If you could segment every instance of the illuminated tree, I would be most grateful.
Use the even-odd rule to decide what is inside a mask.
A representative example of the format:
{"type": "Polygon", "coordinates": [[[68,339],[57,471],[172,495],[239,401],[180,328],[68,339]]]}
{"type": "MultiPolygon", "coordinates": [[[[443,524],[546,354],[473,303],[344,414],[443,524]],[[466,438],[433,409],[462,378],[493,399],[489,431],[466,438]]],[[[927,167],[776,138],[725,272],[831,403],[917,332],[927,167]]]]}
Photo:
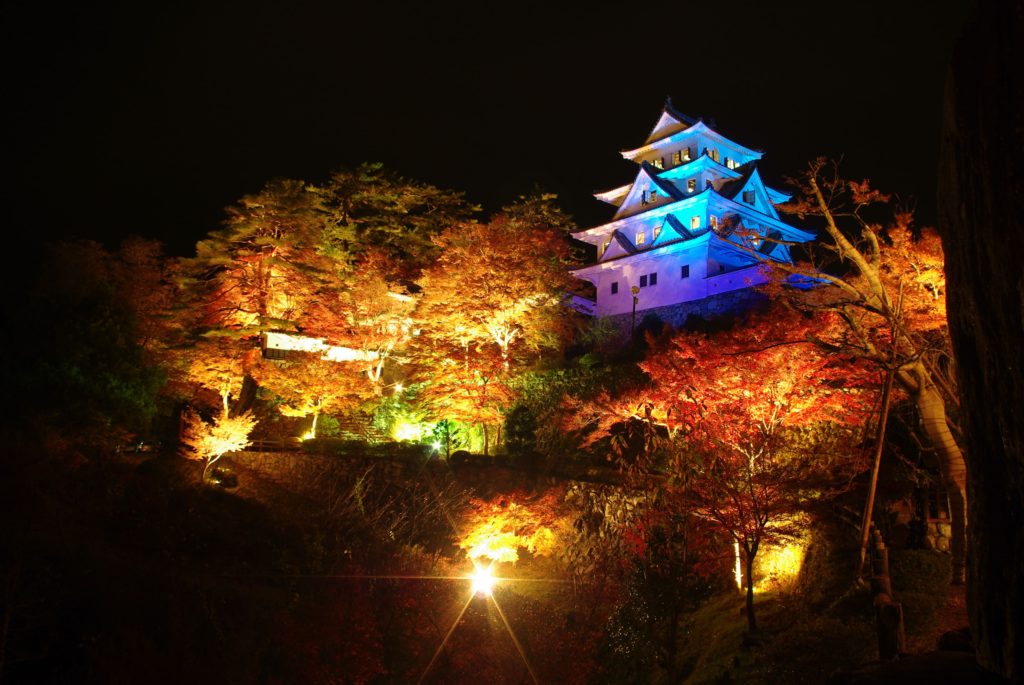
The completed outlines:
{"type": "Polygon", "coordinates": [[[377,394],[381,393],[381,383],[386,363],[401,345],[409,340],[412,333],[411,313],[416,301],[400,285],[391,283],[385,277],[394,270],[391,260],[381,251],[368,251],[351,267],[336,265],[324,274],[314,302],[310,306],[307,317],[303,320],[302,329],[305,334],[323,338],[331,344],[346,347],[360,352],[362,369],[366,379],[377,394]]]}
{"type": "Polygon", "coordinates": [[[281,398],[280,411],[285,416],[302,418],[312,415],[312,423],[309,431],[310,437],[316,437],[318,420],[321,414],[340,411],[355,405],[367,395],[365,383],[360,379],[360,373],[355,362],[337,362],[321,358],[320,354],[294,353],[288,359],[280,361],[264,360],[251,371],[260,384],[281,398]]]}
{"type": "Polygon", "coordinates": [[[572,281],[567,271],[571,256],[563,231],[568,222],[552,205],[552,196],[540,196],[506,208],[488,223],[460,223],[449,228],[434,240],[441,254],[417,282],[424,293],[416,315],[420,326],[428,337],[460,347],[466,353],[471,345],[495,344],[500,352],[504,368],[509,369],[513,345],[532,350],[557,348],[569,329],[570,310],[562,304],[572,281]]]}
{"type": "Polygon", "coordinates": [[[270,182],[257,194],[243,197],[237,204],[228,208],[224,227],[197,244],[197,256],[186,261],[186,283],[195,300],[194,305],[202,311],[204,325],[256,332],[268,328],[279,328],[299,317],[315,282],[310,276],[324,233],[325,220],[318,191],[300,181],[283,179],[270,182]]]}
{"type": "Polygon", "coordinates": [[[490,427],[502,424],[504,411],[512,402],[514,395],[506,382],[502,361],[494,347],[459,354],[455,348],[449,348],[450,355],[439,349],[434,349],[435,355],[425,362],[422,357],[420,363],[424,365],[421,373],[426,381],[420,397],[433,416],[481,426],[484,439],[484,455],[488,454],[490,445],[490,427]]]}
{"type": "Polygon", "coordinates": [[[658,419],[674,432],[678,451],[675,477],[681,502],[741,546],[746,561],[748,628],[756,631],[753,597],[753,569],[756,555],[762,547],[800,532],[799,518],[811,500],[843,487],[864,466],[862,456],[841,449],[822,427],[851,428],[864,422],[875,393],[861,387],[872,380],[842,357],[805,342],[806,333],[821,326],[821,321],[773,313],[751,320],[744,327],[714,334],[681,333],[652,348],[642,367],[653,380],[644,420],[658,419]]]}
{"type": "Polygon", "coordinates": [[[420,269],[436,255],[437,247],[431,240],[446,227],[468,218],[477,208],[466,203],[463,194],[404,179],[384,170],[381,164],[363,164],[352,170],[338,170],[320,189],[329,223],[324,236],[327,256],[336,261],[358,260],[369,248],[380,251],[387,255],[389,270],[384,276],[390,281],[417,277],[420,269]]]}
{"type": "Polygon", "coordinates": [[[801,217],[816,216],[824,220],[823,229],[828,240],[818,242],[811,266],[771,265],[778,270],[814,280],[820,285],[792,299],[800,307],[835,313],[831,325],[807,336],[825,350],[835,350],[861,358],[893,372],[896,383],[912,399],[920,415],[922,427],[935,453],[951,508],[954,582],[963,581],[965,557],[965,460],[951,430],[947,409],[958,402],[950,375],[946,321],[943,255],[940,241],[931,229],[914,227],[911,213],[897,208],[890,197],[870,188],[868,181],[858,182],[841,179],[835,166],[816,159],[801,179],[800,196],[784,209],[801,217]]]}
{"type": "Polygon", "coordinates": [[[219,398],[221,418],[226,419],[230,413],[232,396],[237,400],[247,373],[254,363],[259,350],[253,347],[247,341],[229,333],[218,332],[199,339],[194,346],[182,349],[178,352],[187,359],[186,377],[193,383],[216,394],[219,398]]]}
{"type": "Polygon", "coordinates": [[[195,411],[187,411],[183,418],[183,433],[181,438],[184,448],[184,454],[189,458],[205,462],[203,473],[204,482],[213,465],[225,454],[243,449],[251,443],[249,437],[258,420],[249,412],[235,417],[221,416],[216,417],[210,422],[206,422],[195,411]]]}
{"type": "Polygon", "coordinates": [[[435,424],[431,430],[431,437],[436,444],[439,445],[439,450],[443,450],[445,457],[450,458],[453,447],[456,448],[462,444],[462,437],[461,432],[455,423],[448,419],[442,419],[435,424]]]}
{"type": "Polygon", "coordinates": [[[515,563],[523,550],[533,555],[546,556],[553,554],[556,547],[556,515],[561,493],[550,490],[533,498],[521,492],[511,492],[490,500],[475,499],[471,500],[464,532],[457,544],[471,560],[486,559],[495,562],[515,563]]]}

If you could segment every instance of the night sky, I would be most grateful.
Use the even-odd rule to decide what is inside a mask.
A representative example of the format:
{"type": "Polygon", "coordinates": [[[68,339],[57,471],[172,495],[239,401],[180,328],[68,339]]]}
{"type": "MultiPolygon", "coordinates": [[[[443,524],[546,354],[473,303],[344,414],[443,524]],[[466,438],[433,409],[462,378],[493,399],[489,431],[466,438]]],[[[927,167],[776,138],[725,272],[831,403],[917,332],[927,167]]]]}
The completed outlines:
{"type": "Polygon", "coordinates": [[[223,207],[277,175],[319,181],[333,168],[377,160],[405,176],[465,192],[490,212],[537,186],[554,193],[584,228],[608,219],[611,211],[590,194],[631,181],[634,167],[617,153],[643,143],[668,95],[682,112],[715,120],[722,133],[766,153],[761,170],[776,187],[816,155],[843,156],[845,172],[915,200],[921,221],[935,223],[935,180],[945,63],[968,10],[967,3],[894,2],[824,3],[697,2],[588,4],[585,11],[516,3],[466,5],[461,9],[440,9],[432,3],[238,3],[170,4],[161,10],[139,2],[59,9],[53,4],[21,3],[4,11],[9,130],[6,157],[18,177],[9,196],[8,237],[98,239],[112,245],[130,233],[162,239],[173,254],[188,254],[199,237],[219,225],[223,207]]]}

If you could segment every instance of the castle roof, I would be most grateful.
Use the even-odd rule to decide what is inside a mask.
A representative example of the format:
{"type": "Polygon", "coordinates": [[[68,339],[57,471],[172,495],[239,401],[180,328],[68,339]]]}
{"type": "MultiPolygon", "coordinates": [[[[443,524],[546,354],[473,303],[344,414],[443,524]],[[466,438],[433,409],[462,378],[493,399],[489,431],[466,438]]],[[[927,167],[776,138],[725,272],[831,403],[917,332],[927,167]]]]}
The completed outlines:
{"type": "Polygon", "coordinates": [[[733,199],[745,186],[757,169],[756,161],[752,161],[735,168],[736,171],[742,172],[740,176],[725,182],[717,189],[718,194],[728,199],[733,199]]]}
{"type": "Polygon", "coordinates": [[[684,130],[697,123],[701,120],[689,116],[675,109],[672,104],[670,96],[668,97],[662,111],[661,116],[644,142],[645,145],[655,142],[681,130],[684,130]]]}

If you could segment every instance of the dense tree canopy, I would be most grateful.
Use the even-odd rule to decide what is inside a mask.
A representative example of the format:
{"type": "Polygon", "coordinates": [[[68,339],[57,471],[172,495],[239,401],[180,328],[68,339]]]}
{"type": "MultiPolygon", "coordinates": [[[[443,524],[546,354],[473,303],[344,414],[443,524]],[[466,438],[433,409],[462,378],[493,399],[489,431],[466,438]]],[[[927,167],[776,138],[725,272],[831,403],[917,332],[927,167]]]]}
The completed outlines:
{"type": "Polygon", "coordinates": [[[740,545],[746,558],[747,611],[750,631],[757,629],[753,601],[753,568],[756,555],[764,545],[778,542],[800,531],[800,518],[812,500],[844,486],[865,467],[864,450],[854,443],[851,429],[862,426],[870,413],[876,379],[856,367],[849,358],[827,352],[805,341],[809,333],[823,325],[818,319],[780,310],[749,319],[744,326],[712,334],[682,332],[654,346],[641,366],[654,381],[646,396],[651,407],[658,407],[666,423],[676,431],[676,464],[672,474],[680,501],[740,545]]]}

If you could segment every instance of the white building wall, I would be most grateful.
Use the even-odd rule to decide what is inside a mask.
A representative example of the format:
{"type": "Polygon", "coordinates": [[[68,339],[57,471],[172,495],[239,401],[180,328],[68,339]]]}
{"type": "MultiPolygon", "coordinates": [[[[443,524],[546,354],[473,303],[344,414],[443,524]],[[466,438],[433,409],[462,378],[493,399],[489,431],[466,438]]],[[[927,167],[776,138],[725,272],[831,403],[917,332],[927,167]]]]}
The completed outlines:
{"type": "Polygon", "coordinates": [[[701,299],[707,296],[707,244],[701,244],[692,249],[685,249],[648,257],[631,257],[600,272],[595,279],[597,296],[595,312],[598,317],[632,312],[632,298],[631,287],[639,287],[637,311],[701,299]],[[684,280],[681,276],[683,264],[689,266],[689,275],[684,280]],[[653,286],[649,284],[651,274],[657,274],[657,283],[653,286]],[[618,292],[613,295],[610,288],[613,282],[618,283],[618,292]],[[648,286],[640,287],[641,276],[647,276],[648,286]]]}

